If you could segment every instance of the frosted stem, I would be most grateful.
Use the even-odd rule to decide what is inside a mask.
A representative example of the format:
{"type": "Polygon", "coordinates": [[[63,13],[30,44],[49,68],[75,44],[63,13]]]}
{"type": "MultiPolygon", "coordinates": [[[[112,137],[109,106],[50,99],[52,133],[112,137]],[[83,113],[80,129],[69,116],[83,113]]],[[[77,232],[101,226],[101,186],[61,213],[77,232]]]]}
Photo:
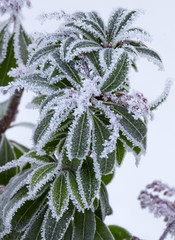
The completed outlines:
{"type": "Polygon", "coordinates": [[[11,97],[10,102],[5,115],[4,116],[0,121],[0,135],[6,131],[10,126],[11,124],[15,119],[16,115],[18,111],[18,107],[20,103],[21,98],[23,93],[23,89],[19,90],[16,90],[13,96],[11,97]]]}
{"type": "Polygon", "coordinates": [[[159,240],[163,240],[166,239],[167,236],[171,228],[175,223],[175,220],[171,222],[167,225],[167,227],[160,238],[159,239],[159,240]]]}

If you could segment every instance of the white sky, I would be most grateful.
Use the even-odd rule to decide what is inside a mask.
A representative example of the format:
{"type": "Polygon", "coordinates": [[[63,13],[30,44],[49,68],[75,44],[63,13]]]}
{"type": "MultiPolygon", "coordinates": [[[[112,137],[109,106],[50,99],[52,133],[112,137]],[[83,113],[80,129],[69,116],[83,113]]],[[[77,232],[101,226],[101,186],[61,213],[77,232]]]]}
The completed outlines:
{"type": "MultiPolygon", "coordinates": [[[[148,144],[146,156],[142,158],[138,169],[134,163],[134,157],[128,153],[121,168],[117,169],[115,179],[108,187],[109,191],[110,202],[113,208],[114,212],[112,216],[107,217],[106,223],[120,225],[126,228],[133,234],[145,240],[158,240],[163,231],[165,225],[162,220],[156,219],[145,210],[141,210],[137,198],[140,192],[146,185],[156,179],[161,180],[171,185],[175,185],[175,144],[173,136],[175,135],[175,84],[174,84],[168,99],[155,113],[154,121],[149,123],[148,134],[148,144]]],[[[141,27],[148,31],[153,37],[153,41],[148,45],[159,53],[163,60],[165,69],[164,73],[156,70],[158,68],[145,60],[138,61],[139,73],[131,73],[131,83],[134,89],[141,91],[150,101],[155,99],[163,90],[165,80],[169,77],[175,78],[175,62],[174,58],[175,52],[175,0],[116,0],[118,1],[110,0],[105,1],[99,0],[90,0],[86,1],[78,0],[70,1],[72,0],[31,0],[32,4],[32,10],[24,9],[23,13],[24,19],[24,25],[28,33],[38,31],[51,31],[57,28],[56,22],[52,21],[41,26],[36,17],[43,12],[50,12],[62,10],[71,13],[79,10],[86,11],[94,10],[99,12],[106,21],[109,15],[112,10],[118,7],[125,7],[129,9],[142,9],[146,11],[145,15],[141,16],[136,23],[135,26],[141,27]]],[[[25,94],[17,121],[27,121],[36,122],[38,115],[36,111],[30,110],[25,110],[25,105],[31,98],[30,94],[25,94]]],[[[12,138],[17,140],[29,146],[31,145],[31,130],[19,129],[9,130],[8,135],[12,138]]]]}

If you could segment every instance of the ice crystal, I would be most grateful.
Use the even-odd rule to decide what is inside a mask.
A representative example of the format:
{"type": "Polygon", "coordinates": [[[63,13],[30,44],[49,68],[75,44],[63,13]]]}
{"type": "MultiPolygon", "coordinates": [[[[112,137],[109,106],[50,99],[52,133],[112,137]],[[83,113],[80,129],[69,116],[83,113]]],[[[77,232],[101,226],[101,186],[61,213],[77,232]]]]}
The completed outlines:
{"type": "Polygon", "coordinates": [[[20,13],[22,8],[25,4],[29,7],[31,6],[31,4],[30,0],[1,0],[0,3],[0,11],[1,15],[5,14],[6,12],[10,12],[11,15],[15,17],[17,17],[19,13],[20,13]]]}
{"type": "Polygon", "coordinates": [[[165,197],[171,197],[175,195],[175,188],[171,188],[166,184],[164,184],[160,181],[155,181],[151,184],[147,185],[146,190],[142,191],[139,196],[138,198],[140,202],[142,208],[148,208],[150,212],[154,214],[155,217],[163,217],[166,222],[168,231],[172,236],[175,236],[175,204],[174,202],[162,197],[161,194],[165,197]]]}

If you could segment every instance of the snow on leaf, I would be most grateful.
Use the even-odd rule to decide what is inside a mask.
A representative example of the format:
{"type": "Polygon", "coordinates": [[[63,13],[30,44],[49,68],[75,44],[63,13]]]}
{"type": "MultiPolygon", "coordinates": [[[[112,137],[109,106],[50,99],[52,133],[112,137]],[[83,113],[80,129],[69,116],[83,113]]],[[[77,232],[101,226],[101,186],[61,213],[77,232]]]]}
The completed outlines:
{"type": "Polygon", "coordinates": [[[71,220],[74,213],[74,207],[72,203],[70,201],[68,208],[68,210],[66,210],[61,218],[57,221],[57,219],[52,217],[52,213],[51,210],[48,210],[45,216],[45,217],[42,228],[42,239],[47,240],[61,240],[68,228],[71,220]]]}
{"type": "Polygon", "coordinates": [[[70,46],[75,40],[75,38],[71,37],[67,37],[64,41],[63,39],[60,49],[60,56],[62,60],[64,60],[68,59],[68,54],[70,46]]]}
{"type": "Polygon", "coordinates": [[[106,72],[103,78],[103,82],[101,84],[101,90],[102,92],[106,92],[109,91],[114,90],[119,87],[125,80],[127,76],[129,68],[129,63],[128,56],[126,53],[122,53],[115,63],[113,64],[112,65],[109,71],[106,72]]]}
{"type": "Polygon", "coordinates": [[[7,24],[1,28],[0,31],[0,63],[2,63],[6,56],[8,43],[9,37],[8,27],[9,25],[7,24]]]}
{"type": "Polygon", "coordinates": [[[86,156],[89,150],[90,144],[90,135],[91,131],[90,122],[90,118],[88,113],[87,111],[82,114],[74,121],[72,125],[70,134],[68,136],[67,146],[68,154],[71,158],[75,158],[82,159],[86,156]]]}
{"type": "Polygon", "coordinates": [[[31,40],[30,39],[24,30],[21,24],[19,23],[17,23],[15,27],[14,43],[15,57],[17,60],[18,64],[22,64],[20,63],[26,64],[28,59],[28,53],[29,55],[28,49],[28,45],[31,44],[31,40]]]}
{"type": "Polygon", "coordinates": [[[82,201],[78,186],[78,184],[76,180],[76,176],[74,172],[73,171],[69,171],[68,176],[67,182],[68,182],[70,194],[70,197],[74,205],[75,205],[78,210],[84,212],[84,207],[85,209],[84,203],[82,201]]]}
{"type": "Polygon", "coordinates": [[[166,101],[167,98],[169,94],[173,81],[172,79],[168,79],[166,82],[164,90],[160,96],[154,101],[149,104],[149,107],[152,112],[154,110],[157,109],[158,106],[165,101],[166,101]]]}
{"type": "Polygon", "coordinates": [[[114,37],[115,33],[117,30],[119,26],[119,24],[124,15],[125,15],[126,9],[120,8],[119,8],[113,12],[109,19],[108,24],[108,42],[109,44],[114,37]]]}
{"type": "Polygon", "coordinates": [[[29,63],[30,65],[34,63],[38,60],[42,58],[44,55],[44,57],[54,51],[58,48],[58,45],[54,44],[56,45],[51,45],[45,46],[37,51],[35,52],[34,53],[30,58],[29,63]]]}
{"type": "Polygon", "coordinates": [[[96,173],[94,169],[94,166],[93,159],[89,157],[86,157],[86,161],[85,159],[81,167],[76,173],[76,178],[78,185],[80,194],[83,202],[87,209],[92,208],[93,202],[99,191],[100,184],[100,180],[96,178],[96,173]]]}
{"type": "Polygon", "coordinates": [[[99,51],[93,51],[89,53],[86,53],[87,58],[89,59],[89,63],[92,69],[96,72],[101,76],[102,76],[102,72],[101,65],[99,59],[99,51]]]}
{"type": "Polygon", "coordinates": [[[67,209],[68,208],[69,200],[69,193],[66,180],[66,176],[64,174],[60,174],[55,180],[52,185],[51,189],[50,194],[49,206],[52,211],[52,216],[58,220],[59,220],[67,209]]]}
{"type": "Polygon", "coordinates": [[[57,164],[55,163],[49,163],[37,168],[33,173],[32,178],[31,176],[30,187],[30,194],[34,194],[39,190],[40,190],[42,186],[43,186],[49,181],[53,179],[55,175],[57,167],[57,164]]]}
{"type": "Polygon", "coordinates": [[[85,210],[84,213],[83,213],[76,211],[74,216],[73,229],[73,235],[72,239],[75,240],[93,240],[94,238],[96,224],[95,219],[95,214],[90,210],[85,210]]]}
{"type": "Polygon", "coordinates": [[[115,55],[115,50],[111,48],[106,48],[100,51],[100,64],[104,70],[105,73],[105,70],[111,66],[113,58],[114,53],[115,55]]]}
{"type": "Polygon", "coordinates": [[[97,12],[93,11],[92,11],[88,13],[89,18],[96,22],[101,29],[103,33],[105,31],[105,27],[104,22],[103,20],[97,12]]]}
{"type": "Polygon", "coordinates": [[[71,62],[68,63],[61,60],[60,55],[58,52],[54,52],[52,55],[55,61],[55,62],[60,70],[65,74],[67,79],[74,85],[76,86],[77,84],[81,86],[81,80],[79,76],[77,71],[75,69],[74,64],[75,63],[71,62]]]}
{"type": "Polygon", "coordinates": [[[142,120],[138,119],[137,120],[131,115],[133,114],[128,113],[127,109],[124,108],[124,107],[116,105],[117,104],[109,104],[114,112],[122,116],[122,118],[120,121],[120,129],[123,133],[134,145],[140,147],[144,152],[145,150],[145,139],[147,130],[146,126],[143,122],[142,120]]]}
{"type": "Polygon", "coordinates": [[[78,40],[74,42],[69,46],[69,50],[67,54],[66,60],[68,61],[73,60],[74,57],[80,55],[78,54],[85,53],[95,51],[97,51],[101,49],[102,47],[97,43],[93,41],[85,40],[78,40]]]}
{"type": "Polygon", "coordinates": [[[12,35],[9,40],[8,43],[6,56],[3,61],[0,65],[0,86],[7,86],[9,82],[10,82],[14,79],[13,78],[8,76],[7,74],[10,70],[10,69],[15,67],[17,66],[16,64],[16,60],[14,56],[14,48],[13,43],[14,39],[14,35],[12,35]]]}
{"type": "Polygon", "coordinates": [[[135,47],[136,50],[141,57],[145,57],[149,60],[148,61],[152,62],[158,66],[161,71],[163,68],[163,67],[162,61],[158,54],[154,51],[148,48],[144,47],[135,47]]]}

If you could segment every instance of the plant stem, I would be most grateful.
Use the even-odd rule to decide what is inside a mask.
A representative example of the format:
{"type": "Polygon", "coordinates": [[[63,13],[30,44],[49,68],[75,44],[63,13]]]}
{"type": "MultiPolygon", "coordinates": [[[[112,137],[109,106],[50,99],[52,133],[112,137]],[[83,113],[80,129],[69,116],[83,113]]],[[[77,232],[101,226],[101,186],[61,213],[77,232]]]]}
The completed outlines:
{"type": "Polygon", "coordinates": [[[160,236],[159,240],[164,240],[167,236],[172,226],[175,224],[175,220],[170,223],[168,225],[161,237],[160,236]]]}
{"type": "Polygon", "coordinates": [[[2,119],[0,121],[0,135],[6,131],[10,126],[11,124],[15,119],[16,115],[18,112],[18,107],[20,103],[21,98],[23,93],[23,89],[19,90],[16,90],[13,96],[11,97],[10,102],[7,109],[6,113],[2,119]]]}

